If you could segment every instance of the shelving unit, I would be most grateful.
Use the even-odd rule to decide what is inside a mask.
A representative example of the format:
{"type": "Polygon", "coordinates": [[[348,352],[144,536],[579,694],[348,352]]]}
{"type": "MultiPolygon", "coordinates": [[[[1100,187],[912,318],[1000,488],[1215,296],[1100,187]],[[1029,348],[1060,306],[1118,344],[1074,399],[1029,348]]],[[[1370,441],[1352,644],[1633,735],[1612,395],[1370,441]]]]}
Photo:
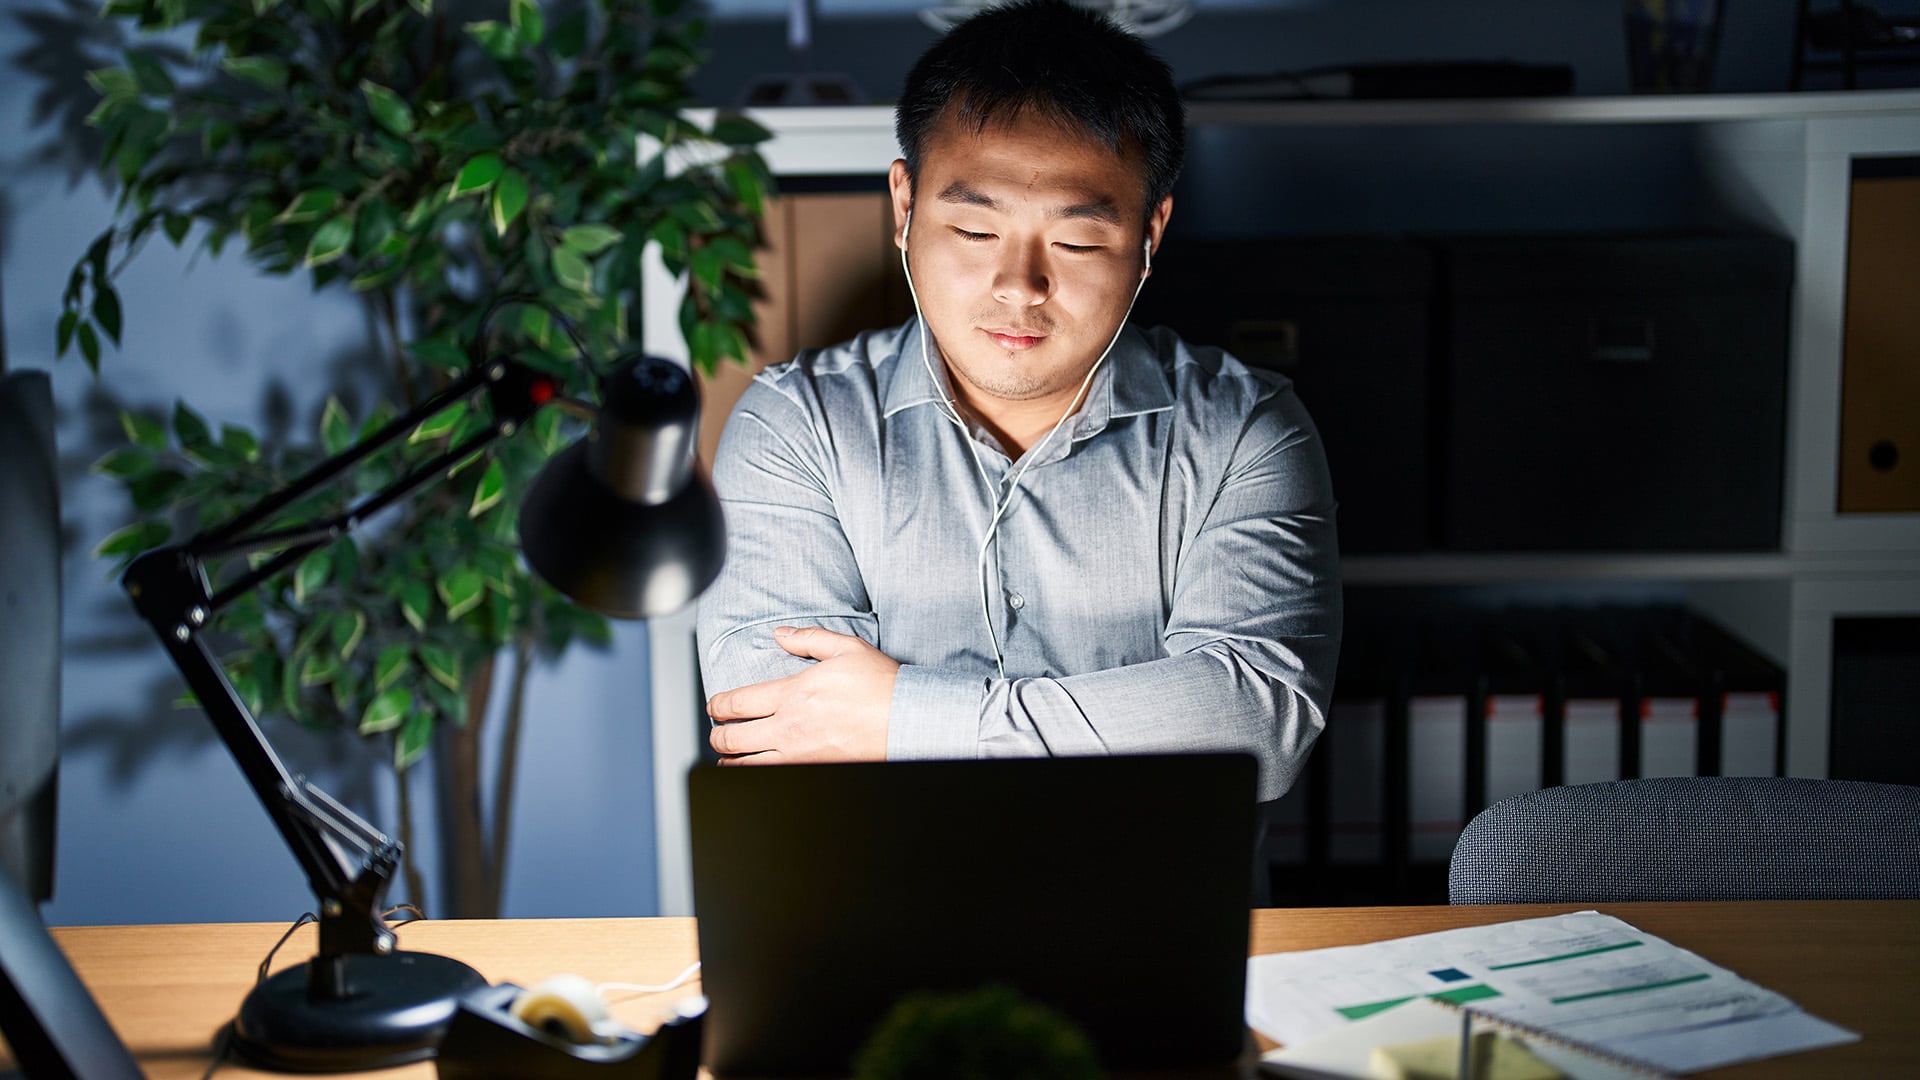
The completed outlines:
{"type": "MultiPolygon", "coordinates": [[[[1351,557],[1343,564],[1347,582],[1357,585],[1448,585],[1654,583],[1683,591],[1687,601],[1783,664],[1789,673],[1785,772],[1820,777],[1827,773],[1832,624],[1835,616],[1920,613],[1920,514],[1848,515],[1837,514],[1838,436],[1850,164],[1854,156],[1920,156],[1920,90],[1875,92],[1406,102],[1205,103],[1190,108],[1189,125],[1211,140],[1255,129],[1420,129],[1429,137],[1457,126],[1603,129],[1627,125],[1680,125],[1688,127],[1719,210],[1732,219],[1792,239],[1796,245],[1782,541],[1779,551],[1723,553],[1418,554],[1351,557]]],[[[701,715],[689,615],[654,625],[652,662],[656,798],[663,914],[688,913],[684,772],[701,748],[699,726],[670,719],[701,715]]],[[[764,151],[776,175],[863,177],[881,172],[897,154],[889,108],[763,110],[752,115],[775,133],[764,151]]],[[[674,318],[679,289],[655,258],[646,270],[645,348],[684,357],[674,318]]]]}

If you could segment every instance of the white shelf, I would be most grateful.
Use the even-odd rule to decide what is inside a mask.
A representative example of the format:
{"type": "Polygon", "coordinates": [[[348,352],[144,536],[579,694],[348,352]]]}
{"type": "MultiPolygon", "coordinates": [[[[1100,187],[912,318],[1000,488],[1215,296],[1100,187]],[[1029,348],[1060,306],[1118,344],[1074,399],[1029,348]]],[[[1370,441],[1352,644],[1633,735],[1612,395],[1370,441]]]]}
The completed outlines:
{"type": "Polygon", "coordinates": [[[1817,555],[1762,552],[1648,553],[1641,552],[1435,553],[1350,555],[1342,558],[1343,582],[1348,585],[1464,585],[1568,581],[1591,582],[1781,582],[1811,579],[1920,579],[1920,553],[1822,553],[1817,555]]]}
{"type": "Polygon", "coordinates": [[[1788,94],[1655,95],[1435,100],[1317,100],[1241,102],[1208,101],[1188,104],[1189,123],[1210,125],[1329,126],[1511,124],[1680,124],[1911,115],[1920,105],[1920,90],[1896,90],[1872,92],[1816,92],[1788,94]]]}

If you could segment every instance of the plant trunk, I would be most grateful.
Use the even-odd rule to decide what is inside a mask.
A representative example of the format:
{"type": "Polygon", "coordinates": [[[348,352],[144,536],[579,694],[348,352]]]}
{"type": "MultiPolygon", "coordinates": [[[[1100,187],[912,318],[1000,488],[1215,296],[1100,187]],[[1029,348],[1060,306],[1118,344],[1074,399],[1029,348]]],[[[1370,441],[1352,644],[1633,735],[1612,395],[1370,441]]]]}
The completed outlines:
{"type": "Polygon", "coordinates": [[[523,718],[527,683],[533,659],[531,638],[523,635],[515,641],[514,669],[495,783],[490,865],[492,873],[490,906],[496,918],[501,906],[516,780],[518,748],[523,718]]]}
{"type": "Polygon", "coordinates": [[[424,882],[414,856],[413,806],[410,785],[411,770],[397,770],[396,781],[400,836],[402,848],[402,868],[407,894],[407,901],[422,911],[429,910],[424,882]]]}
{"type": "Polygon", "coordinates": [[[453,918],[496,918],[498,887],[487,841],[481,785],[482,735],[490,701],[495,660],[490,656],[471,673],[466,686],[467,722],[452,729],[445,747],[450,751],[443,776],[446,816],[443,826],[443,865],[450,894],[449,911],[453,918]]]}

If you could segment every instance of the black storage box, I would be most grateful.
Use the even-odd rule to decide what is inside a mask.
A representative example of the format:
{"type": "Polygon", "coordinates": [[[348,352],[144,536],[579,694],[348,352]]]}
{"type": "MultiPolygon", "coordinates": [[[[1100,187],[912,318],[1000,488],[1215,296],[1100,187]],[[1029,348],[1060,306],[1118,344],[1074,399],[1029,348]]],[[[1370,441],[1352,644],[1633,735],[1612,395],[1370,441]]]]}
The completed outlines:
{"type": "Polygon", "coordinates": [[[1414,244],[1374,238],[1263,238],[1207,239],[1173,236],[1165,243],[1136,305],[1133,321],[1143,325],[1165,324],[1192,344],[1220,346],[1248,364],[1290,376],[1323,438],[1339,507],[1339,538],[1343,552],[1413,551],[1428,546],[1426,365],[1431,254],[1414,244]]]}
{"type": "Polygon", "coordinates": [[[1441,278],[1437,434],[1443,546],[1459,550],[1776,550],[1780,541],[1792,244],[1778,237],[1747,234],[1628,237],[1453,239],[1435,241],[1441,278]]]}

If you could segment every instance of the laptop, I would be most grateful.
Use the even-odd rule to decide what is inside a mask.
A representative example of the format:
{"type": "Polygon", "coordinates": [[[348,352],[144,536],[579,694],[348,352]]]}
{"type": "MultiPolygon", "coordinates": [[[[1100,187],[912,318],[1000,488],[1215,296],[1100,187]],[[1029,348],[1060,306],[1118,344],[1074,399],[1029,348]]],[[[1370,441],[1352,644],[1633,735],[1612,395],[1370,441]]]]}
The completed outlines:
{"type": "Polygon", "coordinates": [[[851,1058],[898,999],[914,991],[963,992],[1004,985],[1062,1012],[1086,1033],[1107,1070],[1181,1068],[1231,1063],[1245,1045],[1243,1002],[1255,829],[1256,764],[1250,756],[1223,754],[693,768],[690,779],[695,904],[705,996],[705,1063],[719,1075],[848,1075],[851,1058]]]}

